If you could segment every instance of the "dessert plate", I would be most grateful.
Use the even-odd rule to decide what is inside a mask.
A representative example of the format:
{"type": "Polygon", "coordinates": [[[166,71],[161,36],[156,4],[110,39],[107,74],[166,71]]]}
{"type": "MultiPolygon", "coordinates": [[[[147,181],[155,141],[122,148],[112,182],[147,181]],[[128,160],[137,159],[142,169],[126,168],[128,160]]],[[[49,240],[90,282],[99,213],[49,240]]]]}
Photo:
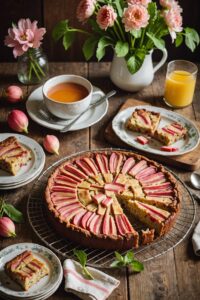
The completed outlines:
{"type": "Polygon", "coordinates": [[[172,111],[167,110],[162,108],[151,106],[144,105],[142,106],[137,106],[128,108],[118,113],[115,117],[112,122],[112,127],[115,133],[122,141],[131,146],[139,150],[146,152],[160,155],[165,156],[175,156],[184,154],[190,152],[195,149],[198,145],[200,140],[200,134],[196,126],[189,120],[183,116],[172,111]],[[180,140],[173,144],[173,147],[177,147],[179,149],[174,152],[169,152],[161,151],[160,147],[164,145],[152,138],[150,139],[148,144],[143,145],[136,141],[137,136],[148,136],[142,133],[133,132],[127,129],[125,125],[128,119],[135,110],[136,109],[145,109],[150,111],[157,112],[161,114],[161,120],[159,126],[160,128],[170,123],[174,122],[178,122],[182,124],[187,128],[188,132],[186,138],[180,140]]]}
{"type": "MultiPolygon", "coordinates": [[[[28,98],[26,105],[27,111],[31,119],[37,123],[47,128],[49,128],[55,130],[60,130],[65,126],[69,124],[70,120],[67,120],[59,119],[52,122],[48,120],[46,120],[40,115],[39,110],[39,109],[44,108],[44,105],[42,91],[42,86],[32,92],[28,98]]],[[[77,121],[70,129],[70,131],[74,131],[82,129],[87,128],[95,124],[101,120],[107,112],[108,108],[108,100],[106,99],[105,101],[97,106],[90,109],[78,120],[77,121]]],[[[98,88],[93,86],[95,92],[97,90],[102,92],[102,96],[106,94],[98,88]]],[[[99,98],[95,96],[92,99],[92,103],[95,103],[99,98]]]]}
{"type": "Polygon", "coordinates": [[[8,189],[14,186],[21,185],[19,186],[25,185],[27,181],[31,181],[36,177],[37,177],[42,170],[44,166],[45,162],[45,154],[41,146],[34,140],[26,136],[20,134],[8,133],[4,133],[0,134],[0,141],[1,141],[11,136],[15,136],[22,145],[26,148],[31,151],[31,160],[24,167],[23,165],[15,177],[7,172],[0,169],[0,189],[4,187],[8,189]]]}
{"type": "Polygon", "coordinates": [[[10,299],[46,299],[49,294],[53,293],[57,289],[61,282],[63,277],[63,272],[61,264],[58,258],[52,251],[47,248],[37,244],[29,243],[22,243],[20,244],[15,244],[8,247],[4,249],[0,252],[0,291],[1,295],[5,295],[5,298],[10,299]],[[49,274],[43,278],[37,283],[31,287],[28,291],[22,291],[21,287],[16,283],[8,277],[4,270],[5,263],[24,251],[27,250],[31,250],[37,258],[46,264],[49,269],[49,274]]]}

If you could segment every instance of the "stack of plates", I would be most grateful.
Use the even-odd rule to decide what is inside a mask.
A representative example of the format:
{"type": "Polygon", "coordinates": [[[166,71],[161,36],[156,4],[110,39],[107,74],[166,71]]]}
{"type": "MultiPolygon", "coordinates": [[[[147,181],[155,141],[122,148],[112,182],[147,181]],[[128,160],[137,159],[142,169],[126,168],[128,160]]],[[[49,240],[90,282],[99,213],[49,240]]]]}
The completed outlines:
{"type": "Polygon", "coordinates": [[[37,244],[27,243],[18,244],[12,245],[4,249],[0,253],[0,295],[3,299],[34,300],[41,300],[48,299],[58,288],[62,281],[63,276],[63,272],[61,264],[57,256],[51,251],[47,248],[37,244]],[[22,291],[19,285],[9,278],[5,272],[4,267],[6,263],[25,250],[31,250],[36,258],[37,258],[46,264],[49,269],[49,275],[42,278],[39,282],[34,285],[27,291],[22,291]]]}
{"type": "Polygon", "coordinates": [[[0,141],[4,140],[9,137],[11,136],[15,136],[22,145],[26,148],[31,151],[31,159],[27,164],[26,166],[22,166],[18,173],[14,176],[2,170],[0,170],[0,190],[7,190],[17,188],[27,184],[34,180],[40,174],[44,167],[45,161],[45,154],[42,148],[37,142],[30,138],[26,136],[18,134],[8,133],[2,133],[4,134],[0,134],[0,141]]]}

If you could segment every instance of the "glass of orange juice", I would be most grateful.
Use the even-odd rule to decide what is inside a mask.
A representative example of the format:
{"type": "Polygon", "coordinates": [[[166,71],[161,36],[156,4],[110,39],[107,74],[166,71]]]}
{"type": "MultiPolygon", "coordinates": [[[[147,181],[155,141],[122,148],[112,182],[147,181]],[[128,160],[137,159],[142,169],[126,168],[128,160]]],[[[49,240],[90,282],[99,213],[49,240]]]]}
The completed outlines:
{"type": "Polygon", "coordinates": [[[185,107],[191,104],[193,99],[196,81],[197,71],[198,71],[197,67],[194,63],[184,60],[175,60],[168,63],[167,70],[165,85],[164,98],[166,104],[172,107],[176,108],[180,108],[185,107]]]}

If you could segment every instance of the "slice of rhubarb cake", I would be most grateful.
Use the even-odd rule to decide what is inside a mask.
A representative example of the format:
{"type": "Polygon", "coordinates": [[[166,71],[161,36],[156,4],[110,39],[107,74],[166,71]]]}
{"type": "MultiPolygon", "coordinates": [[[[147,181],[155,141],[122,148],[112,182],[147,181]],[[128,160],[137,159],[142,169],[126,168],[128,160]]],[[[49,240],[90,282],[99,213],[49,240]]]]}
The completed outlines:
{"type": "Polygon", "coordinates": [[[154,137],[162,143],[166,145],[170,145],[181,139],[185,137],[187,133],[187,129],[181,124],[177,122],[173,122],[173,123],[167,125],[163,127],[156,130],[154,136],[154,137]]]}
{"type": "Polygon", "coordinates": [[[48,218],[55,229],[59,234],[84,246],[88,247],[104,249],[129,249],[134,247],[138,247],[139,243],[144,244],[150,243],[154,238],[165,233],[170,227],[170,222],[178,212],[180,201],[180,196],[175,178],[160,165],[142,156],[131,152],[111,149],[91,152],[86,152],[73,158],[69,159],[56,169],[49,179],[45,194],[45,198],[48,218]],[[139,220],[141,226],[143,226],[143,231],[138,232],[135,228],[137,225],[136,219],[139,220]]]}
{"type": "Polygon", "coordinates": [[[24,252],[20,254],[14,258],[10,261],[6,263],[5,268],[6,273],[10,276],[9,277],[19,284],[26,292],[32,286],[37,283],[40,279],[49,274],[49,271],[46,265],[35,257],[31,251],[24,251],[24,252]]]}
{"type": "Polygon", "coordinates": [[[126,126],[129,130],[133,131],[140,132],[148,134],[152,136],[157,128],[159,124],[160,120],[160,113],[159,113],[148,111],[144,109],[136,109],[128,120],[126,124],[126,126]]]}
{"type": "Polygon", "coordinates": [[[12,136],[0,142],[0,168],[12,174],[12,175],[16,175],[20,168],[28,162],[31,158],[31,152],[19,143],[19,141],[13,136],[12,136]]]}

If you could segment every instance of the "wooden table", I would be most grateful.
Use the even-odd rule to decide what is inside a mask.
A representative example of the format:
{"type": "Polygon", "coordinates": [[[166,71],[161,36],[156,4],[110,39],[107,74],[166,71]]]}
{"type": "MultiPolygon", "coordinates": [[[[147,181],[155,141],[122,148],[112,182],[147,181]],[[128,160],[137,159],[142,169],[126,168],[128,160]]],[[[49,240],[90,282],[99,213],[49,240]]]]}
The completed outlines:
{"type": "MultiPolygon", "coordinates": [[[[130,274],[128,270],[111,270],[106,272],[120,279],[120,285],[113,293],[109,299],[113,299],[151,300],[160,299],[175,300],[180,299],[195,300],[200,299],[200,258],[196,257],[193,252],[190,235],[179,246],[160,257],[149,262],[145,263],[145,270],[139,274],[130,274]]],[[[29,135],[41,144],[45,134],[56,134],[61,143],[60,156],[46,154],[46,167],[63,157],[81,150],[85,150],[111,146],[104,140],[104,131],[106,126],[126,99],[132,97],[142,99],[149,103],[160,106],[164,106],[162,99],[163,87],[165,75],[165,68],[164,68],[156,74],[153,84],[137,94],[132,94],[120,91],[109,102],[109,109],[107,115],[97,124],[90,128],[79,131],[62,134],[42,127],[30,120],[29,135]]],[[[89,78],[93,84],[101,88],[106,92],[114,88],[109,78],[109,63],[50,63],[50,76],[66,73],[72,73],[84,76],[89,78]]],[[[42,243],[35,235],[31,229],[26,218],[26,224],[17,225],[17,237],[14,239],[0,239],[0,250],[12,244],[22,242],[31,242],[42,243]]],[[[9,202],[14,204],[26,214],[26,207],[27,199],[33,183],[27,184],[27,186],[6,192],[0,192],[9,202]]],[[[0,64],[0,87],[2,88],[12,83],[18,83],[16,78],[17,64],[0,64]]],[[[198,77],[198,82],[196,90],[196,94],[193,105],[178,111],[192,120],[200,120],[200,81],[198,77]]],[[[0,102],[0,132],[8,132],[10,131],[6,122],[6,117],[9,111],[14,107],[25,109],[25,103],[15,106],[6,104],[2,99],[0,102]]],[[[62,285],[59,289],[49,300],[78,299],[74,295],[65,293],[62,285]]],[[[184,182],[188,182],[191,173],[176,169],[175,172],[184,182]]],[[[27,96],[35,87],[28,87],[23,87],[27,96]]],[[[197,203],[197,210],[196,223],[200,216],[200,207],[197,203]]]]}

